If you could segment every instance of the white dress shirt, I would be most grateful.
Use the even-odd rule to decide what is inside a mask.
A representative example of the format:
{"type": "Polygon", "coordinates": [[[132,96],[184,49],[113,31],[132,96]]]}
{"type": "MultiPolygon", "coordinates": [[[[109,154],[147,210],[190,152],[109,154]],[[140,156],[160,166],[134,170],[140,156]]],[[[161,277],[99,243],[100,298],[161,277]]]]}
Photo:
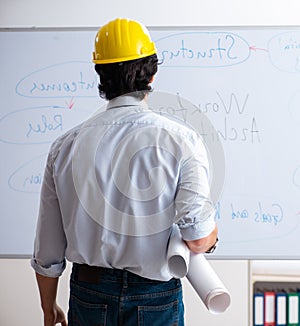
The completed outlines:
{"type": "Polygon", "coordinates": [[[166,262],[167,247],[173,223],[178,223],[183,240],[193,240],[205,237],[212,232],[215,226],[215,209],[209,198],[209,168],[205,147],[199,135],[180,121],[154,112],[148,108],[147,103],[131,96],[123,96],[109,101],[106,111],[98,112],[85,122],[69,131],[54,142],[50,150],[44,175],[35,243],[31,264],[35,271],[45,276],[56,277],[61,275],[65,267],[65,260],[78,263],[111,268],[124,269],[147,278],[165,281],[171,279],[166,262]]]}

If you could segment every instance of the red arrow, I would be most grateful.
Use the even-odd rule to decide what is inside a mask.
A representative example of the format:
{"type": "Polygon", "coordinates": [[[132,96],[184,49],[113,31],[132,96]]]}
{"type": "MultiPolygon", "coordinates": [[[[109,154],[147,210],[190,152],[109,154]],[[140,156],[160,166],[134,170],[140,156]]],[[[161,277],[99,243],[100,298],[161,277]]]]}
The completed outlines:
{"type": "Polygon", "coordinates": [[[254,45],[253,45],[249,47],[249,49],[255,51],[255,52],[258,51],[263,51],[268,52],[268,50],[263,48],[259,48],[254,45]]]}
{"type": "Polygon", "coordinates": [[[68,104],[67,100],[65,103],[67,104],[67,105],[69,109],[72,109],[75,103],[73,101],[73,96],[68,104]]]}

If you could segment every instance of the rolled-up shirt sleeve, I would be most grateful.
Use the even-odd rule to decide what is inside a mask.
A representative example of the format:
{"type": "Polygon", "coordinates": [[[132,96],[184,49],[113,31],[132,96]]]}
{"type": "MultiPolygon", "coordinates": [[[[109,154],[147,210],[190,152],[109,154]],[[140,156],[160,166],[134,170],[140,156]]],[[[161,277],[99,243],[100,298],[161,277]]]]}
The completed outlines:
{"type": "Polygon", "coordinates": [[[177,216],[176,220],[181,232],[182,238],[187,241],[197,240],[208,236],[214,229],[216,224],[215,219],[216,211],[214,203],[210,200],[209,169],[209,164],[206,149],[200,137],[198,138],[193,145],[189,146],[182,164],[179,184],[175,200],[177,216]]]}
{"type": "Polygon", "coordinates": [[[53,164],[52,153],[50,150],[48,157],[44,175],[41,193],[39,212],[34,245],[34,252],[31,261],[31,265],[36,272],[42,275],[50,277],[58,277],[63,273],[66,264],[65,261],[66,239],[63,227],[61,213],[57,196],[55,189],[55,185],[53,177],[53,164]]]}

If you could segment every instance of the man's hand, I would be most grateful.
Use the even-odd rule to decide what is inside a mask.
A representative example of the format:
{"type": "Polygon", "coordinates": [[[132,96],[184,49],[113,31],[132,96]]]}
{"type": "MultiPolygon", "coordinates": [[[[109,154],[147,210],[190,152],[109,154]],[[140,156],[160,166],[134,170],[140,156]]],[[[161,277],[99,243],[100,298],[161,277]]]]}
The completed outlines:
{"type": "Polygon", "coordinates": [[[54,326],[60,323],[61,326],[67,326],[67,322],[63,310],[58,306],[56,302],[56,298],[58,283],[58,278],[52,278],[41,275],[36,272],[36,276],[41,300],[41,304],[44,315],[44,326],[54,326]]]}
{"type": "Polygon", "coordinates": [[[218,230],[217,225],[214,230],[206,237],[201,239],[189,241],[185,241],[190,250],[195,253],[204,253],[216,243],[217,239],[218,230]]]}
{"type": "Polygon", "coordinates": [[[55,305],[53,311],[51,312],[44,312],[44,326],[53,326],[57,324],[59,324],[62,326],[67,326],[67,321],[64,313],[62,309],[57,305],[55,305]]]}

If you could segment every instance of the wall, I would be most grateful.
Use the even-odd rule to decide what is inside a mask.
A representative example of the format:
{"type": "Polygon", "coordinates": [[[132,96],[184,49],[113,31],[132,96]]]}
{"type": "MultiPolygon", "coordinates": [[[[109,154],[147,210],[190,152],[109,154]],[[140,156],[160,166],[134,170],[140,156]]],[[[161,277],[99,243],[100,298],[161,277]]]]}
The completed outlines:
{"type": "Polygon", "coordinates": [[[299,0],[254,0],[250,1],[228,0],[216,0],[212,1],[198,0],[188,0],[184,1],[174,0],[150,0],[146,1],[129,0],[125,1],[117,0],[104,1],[100,0],[90,0],[86,2],[79,0],[54,0],[50,1],[44,0],[0,0],[0,27],[67,27],[98,26],[117,16],[126,16],[140,20],[149,26],[171,26],[182,25],[191,26],[196,25],[200,26],[267,25],[297,25],[299,21],[299,0]]]}
{"type": "MultiPolygon", "coordinates": [[[[147,26],[231,26],[254,25],[295,25],[299,23],[299,14],[300,4],[298,0],[254,0],[250,1],[228,0],[217,0],[213,1],[195,0],[180,1],[176,0],[153,0],[145,2],[134,0],[120,1],[114,0],[106,1],[54,0],[50,1],[40,0],[0,0],[0,28],[17,27],[89,27],[100,26],[107,21],[118,16],[129,17],[143,21],[147,26]]],[[[184,280],[186,315],[187,326],[206,325],[214,326],[219,325],[247,326],[250,320],[249,315],[249,286],[250,282],[249,261],[212,261],[213,266],[232,295],[232,306],[224,315],[216,316],[209,314],[202,305],[186,280],[184,280]]],[[[1,275],[0,282],[0,325],[8,325],[12,326],[27,325],[37,326],[42,324],[42,315],[39,306],[39,299],[33,272],[29,265],[29,261],[25,259],[1,259],[0,264],[1,275]]],[[[68,277],[70,270],[70,264],[61,280],[58,299],[62,306],[66,309],[68,298],[68,277]]],[[[20,51],[21,44],[17,44],[15,49],[20,51]]]]}

